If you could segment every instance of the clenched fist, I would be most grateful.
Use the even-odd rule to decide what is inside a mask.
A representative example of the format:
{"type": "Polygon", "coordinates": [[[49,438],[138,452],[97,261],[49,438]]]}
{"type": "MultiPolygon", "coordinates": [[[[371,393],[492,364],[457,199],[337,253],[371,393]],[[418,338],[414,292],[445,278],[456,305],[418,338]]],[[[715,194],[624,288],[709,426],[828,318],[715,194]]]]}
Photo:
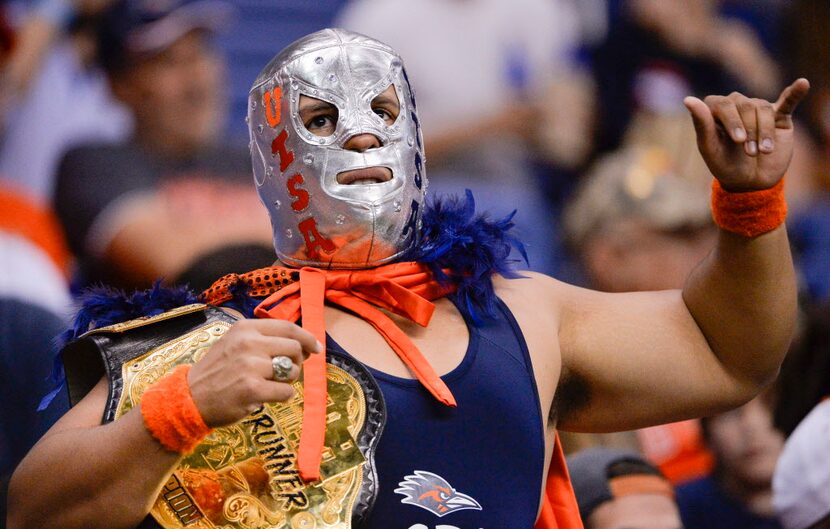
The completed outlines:
{"type": "Polygon", "coordinates": [[[803,77],[784,89],[775,103],[760,99],[749,98],[736,92],[726,96],[708,96],[703,100],[693,97],[687,97],[684,102],[692,116],[697,135],[698,147],[710,171],[726,190],[736,192],[766,189],[775,185],[783,176],[791,160],[793,148],[793,130],[792,113],[809,90],[809,82],[803,77]]]}
{"type": "Polygon", "coordinates": [[[192,367],[188,375],[188,380],[193,399],[206,424],[211,428],[224,426],[241,420],[265,402],[285,401],[293,396],[294,390],[290,383],[299,377],[300,366],[310,353],[319,353],[321,347],[313,335],[294,324],[286,321],[259,319],[249,319],[236,322],[228,332],[209,349],[203,358],[192,367]],[[293,364],[288,382],[277,382],[273,380],[272,357],[285,356],[292,358],[293,364]]]}

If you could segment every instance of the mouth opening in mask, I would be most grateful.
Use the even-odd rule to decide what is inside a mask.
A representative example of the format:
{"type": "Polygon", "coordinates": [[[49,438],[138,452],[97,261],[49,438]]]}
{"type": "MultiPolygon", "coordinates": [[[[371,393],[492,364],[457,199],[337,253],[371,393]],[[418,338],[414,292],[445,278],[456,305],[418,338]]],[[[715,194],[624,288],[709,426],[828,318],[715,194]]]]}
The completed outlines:
{"type": "Polygon", "coordinates": [[[339,172],[336,177],[337,183],[341,185],[368,185],[384,183],[393,179],[393,173],[390,168],[382,166],[373,166],[339,172]]]}

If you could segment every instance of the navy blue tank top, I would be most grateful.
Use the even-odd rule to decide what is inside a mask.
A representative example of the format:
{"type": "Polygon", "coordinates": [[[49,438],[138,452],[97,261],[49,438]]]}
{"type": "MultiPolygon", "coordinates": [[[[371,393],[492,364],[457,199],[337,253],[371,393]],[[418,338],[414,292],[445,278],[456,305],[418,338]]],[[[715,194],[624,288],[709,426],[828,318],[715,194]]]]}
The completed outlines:
{"type": "MultiPolygon", "coordinates": [[[[379,493],[373,509],[362,529],[531,529],[536,519],[542,485],[545,444],[538,393],[526,344],[517,323],[506,306],[498,300],[498,318],[476,327],[458,303],[469,331],[470,341],[463,362],[442,378],[457,399],[457,408],[449,408],[438,402],[417,381],[393,376],[370,368],[381,388],[386,402],[388,419],[375,455],[379,481],[379,493]]],[[[349,354],[329,337],[327,347],[349,354]]]]}

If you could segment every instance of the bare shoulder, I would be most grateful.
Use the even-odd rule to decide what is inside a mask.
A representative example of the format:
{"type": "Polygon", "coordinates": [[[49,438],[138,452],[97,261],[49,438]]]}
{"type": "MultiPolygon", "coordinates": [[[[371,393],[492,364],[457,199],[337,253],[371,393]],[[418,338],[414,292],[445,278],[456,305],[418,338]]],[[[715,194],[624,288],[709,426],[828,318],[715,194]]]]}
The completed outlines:
{"type": "Polygon", "coordinates": [[[511,310],[521,325],[523,317],[531,322],[537,317],[544,320],[546,325],[550,325],[552,317],[558,319],[565,293],[569,289],[568,285],[549,276],[536,272],[522,271],[520,278],[510,279],[500,276],[494,277],[494,286],[497,294],[511,310]]]}
{"type": "Polygon", "coordinates": [[[562,365],[559,338],[563,289],[567,289],[567,285],[551,277],[533,272],[521,272],[522,278],[510,279],[500,277],[494,278],[494,285],[497,295],[508,307],[518,323],[530,353],[544,414],[548,416],[558,384],[562,365]]]}
{"type": "Polygon", "coordinates": [[[493,279],[493,283],[496,290],[500,297],[508,296],[512,293],[517,293],[526,294],[530,291],[534,291],[540,288],[545,289],[553,289],[559,287],[562,283],[554,278],[544,274],[536,272],[523,270],[516,273],[521,277],[513,278],[506,278],[500,275],[495,275],[493,279]]]}

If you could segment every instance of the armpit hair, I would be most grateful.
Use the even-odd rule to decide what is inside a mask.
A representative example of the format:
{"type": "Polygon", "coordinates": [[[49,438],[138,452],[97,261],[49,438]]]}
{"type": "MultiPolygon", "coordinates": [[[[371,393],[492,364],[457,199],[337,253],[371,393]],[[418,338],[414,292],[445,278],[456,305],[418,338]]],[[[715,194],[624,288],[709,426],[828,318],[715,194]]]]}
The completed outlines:
{"type": "Polygon", "coordinates": [[[563,366],[550,414],[548,419],[554,424],[560,424],[569,419],[572,414],[586,406],[590,401],[590,389],[586,380],[581,376],[571,371],[563,366]]]}

